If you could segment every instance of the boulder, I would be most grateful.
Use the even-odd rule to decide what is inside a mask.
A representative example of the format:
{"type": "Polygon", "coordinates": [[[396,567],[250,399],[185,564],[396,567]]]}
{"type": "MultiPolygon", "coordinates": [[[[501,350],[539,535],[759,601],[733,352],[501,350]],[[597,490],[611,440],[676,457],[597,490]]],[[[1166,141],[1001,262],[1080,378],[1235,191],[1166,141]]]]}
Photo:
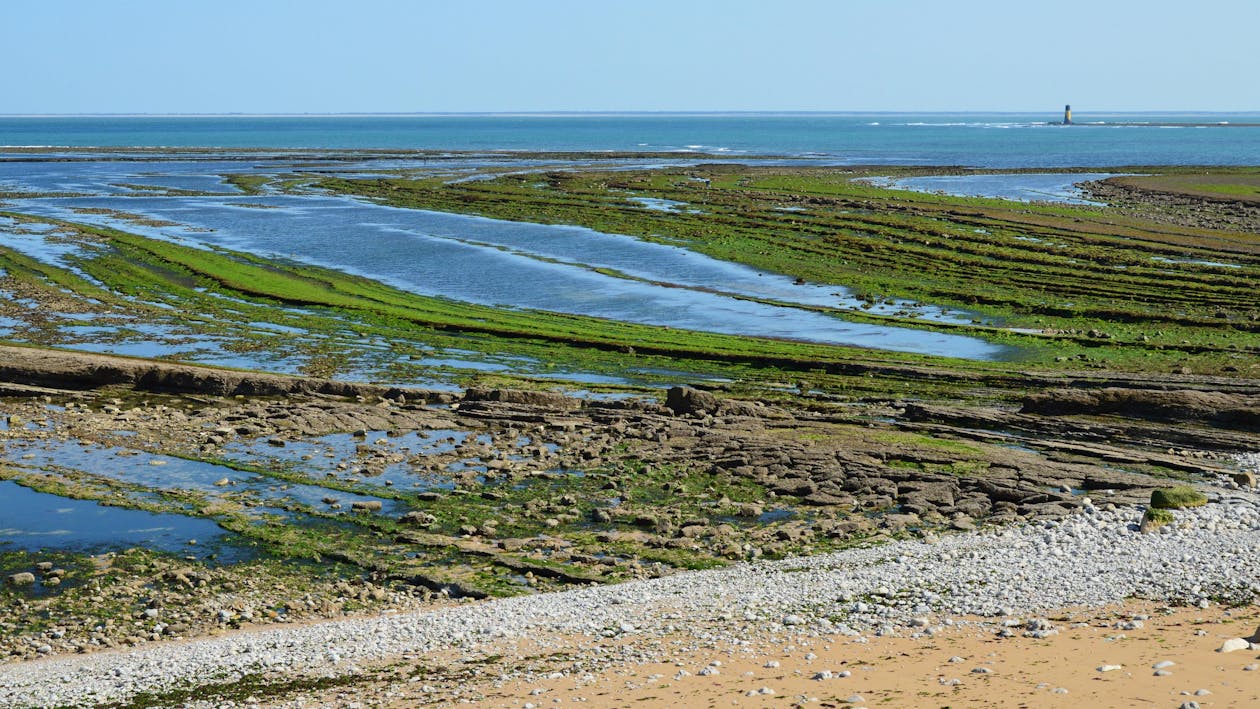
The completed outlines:
{"type": "Polygon", "coordinates": [[[36,578],[32,572],[20,572],[10,575],[8,579],[9,584],[15,586],[27,586],[35,584],[36,578]]]}
{"type": "Polygon", "coordinates": [[[717,413],[721,406],[721,402],[717,397],[710,393],[686,387],[673,387],[667,391],[666,406],[677,415],[701,415],[717,413]]]}
{"type": "Polygon", "coordinates": [[[1151,533],[1168,524],[1172,523],[1175,519],[1172,513],[1165,509],[1152,508],[1146,510],[1141,521],[1140,530],[1143,533],[1151,533]]]}
{"type": "Polygon", "coordinates": [[[1207,497],[1194,488],[1184,485],[1170,488],[1163,488],[1152,491],[1151,496],[1150,507],[1157,509],[1178,509],[1205,505],[1208,501],[1207,497]]]}
{"type": "Polygon", "coordinates": [[[404,514],[400,519],[400,523],[422,527],[428,527],[437,523],[437,518],[433,515],[429,513],[421,511],[414,511],[404,514]]]}

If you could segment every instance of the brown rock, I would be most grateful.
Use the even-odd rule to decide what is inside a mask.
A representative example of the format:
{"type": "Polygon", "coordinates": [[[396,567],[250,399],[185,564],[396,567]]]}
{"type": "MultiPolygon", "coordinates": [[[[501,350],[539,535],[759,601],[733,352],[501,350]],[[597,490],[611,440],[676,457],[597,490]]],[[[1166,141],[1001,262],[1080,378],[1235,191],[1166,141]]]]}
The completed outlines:
{"type": "Polygon", "coordinates": [[[8,584],[15,586],[27,586],[35,584],[36,578],[32,572],[18,572],[20,573],[11,574],[8,578],[8,584]]]}
{"type": "Polygon", "coordinates": [[[673,387],[667,391],[666,406],[677,415],[697,415],[712,414],[718,412],[722,402],[713,394],[686,387],[673,387]]]}

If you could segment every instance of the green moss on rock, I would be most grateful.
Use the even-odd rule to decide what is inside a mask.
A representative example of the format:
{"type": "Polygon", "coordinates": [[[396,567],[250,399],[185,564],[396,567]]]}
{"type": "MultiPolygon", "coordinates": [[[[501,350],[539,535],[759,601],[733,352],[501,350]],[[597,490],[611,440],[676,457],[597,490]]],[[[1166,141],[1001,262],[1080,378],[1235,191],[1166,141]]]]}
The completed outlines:
{"type": "Polygon", "coordinates": [[[1140,528],[1142,532],[1153,532],[1164,526],[1173,522],[1175,518],[1173,514],[1166,509],[1148,508],[1145,512],[1143,516],[1140,528]]]}
{"type": "Polygon", "coordinates": [[[1207,503],[1207,497],[1191,486],[1178,486],[1170,488],[1159,489],[1152,491],[1150,507],[1156,509],[1178,509],[1201,506],[1207,503]]]}

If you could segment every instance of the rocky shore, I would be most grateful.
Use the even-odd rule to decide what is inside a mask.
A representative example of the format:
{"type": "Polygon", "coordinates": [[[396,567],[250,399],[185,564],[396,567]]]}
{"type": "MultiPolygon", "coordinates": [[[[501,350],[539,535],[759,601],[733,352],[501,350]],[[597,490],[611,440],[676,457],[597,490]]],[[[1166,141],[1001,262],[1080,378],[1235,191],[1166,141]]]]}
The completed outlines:
{"type": "MultiPolygon", "coordinates": [[[[1048,384],[1018,404],[835,399],[804,394],[761,401],[731,398],[720,388],[675,387],[658,399],[579,399],[552,392],[487,388],[445,393],[267,375],[82,354],[3,347],[0,443],[5,477],[33,487],[127,506],[150,498],[59,461],[37,465],[27,460],[72,444],[116,450],[145,466],[177,466],[180,460],[221,461],[250,450],[254,462],[175,502],[241,533],[267,526],[272,551],[314,555],[316,567],[269,559],[247,564],[209,564],[133,549],[97,555],[86,568],[33,552],[7,574],[0,700],[14,706],[125,704],[140,691],[177,703],[181,686],[204,684],[230,700],[242,686],[268,686],[279,701],[302,682],[366,683],[358,669],[449,647],[471,658],[500,641],[551,634],[623,639],[637,647],[666,632],[728,638],[786,629],[816,637],[921,634],[979,617],[1011,618],[1071,605],[1102,606],[1139,596],[1171,604],[1255,603],[1260,522],[1255,485],[1259,389],[1246,381],[1177,375],[1160,378],[1036,375],[1048,384]],[[295,527],[257,517],[249,480],[275,476],[286,486],[323,486],[322,499],[285,508],[331,530],[329,540],[291,537],[295,527]],[[1212,500],[1202,508],[1172,511],[1172,524],[1139,532],[1152,491],[1189,481],[1212,500]],[[527,596],[490,600],[486,584],[505,577],[527,596]],[[270,460],[306,464],[327,458],[318,477],[270,460]],[[422,433],[432,443],[422,450],[401,445],[422,433]]],[[[435,681],[431,703],[453,702],[459,683],[435,681]]]]}
{"type": "MultiPolygon", "coordinates": [[[[89,705],[123,701],[141,691],[156,693],[187,685],[230,683],[244,677],[333,676],[358,673],[363,667],[407,654],[412,657],[448,651],[471,656],[503,639],[558,635],[633,637],[637,647],[650,648],[649,637],[679,631],[712,641],[715,635],[732,642],[761,628],[821,638],[855,638],[867,635],[930,635],[974,616],[1014,619],[1068,606],[1102,606],[1137,597],[1175,603],[1253,602],[1260,590],[1260,565],[1253,551],[1260,542],[1260,511],[1256,494],[1229,492],[1203,508],[1179,512],[1177,522],[1158,534],[1140,534],[1134,510],[1106,512],[1089,505],[1066,519],[881,545],[814,557],[742,564],[729,569],[681,574],[664,579],[467,604],[451,608],[253,632],[162,647],[0,666],[0,697],[7,706],[89,705]]],[[[995,624],[1006,635],[1053,632],[1054,622],[995,624]]],[[[453,702],[461,697],[459,688],[411,687],[416,694],[443,692],[430,700],[453,702]]],[[[573,658],[570,672],[593,668],[573,658]]]]}

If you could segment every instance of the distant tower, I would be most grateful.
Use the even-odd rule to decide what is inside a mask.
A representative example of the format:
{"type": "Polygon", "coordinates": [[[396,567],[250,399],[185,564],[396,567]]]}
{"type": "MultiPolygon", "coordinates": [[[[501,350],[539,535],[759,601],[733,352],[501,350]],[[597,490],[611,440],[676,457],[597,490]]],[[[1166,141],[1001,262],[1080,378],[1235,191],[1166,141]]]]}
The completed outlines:
{"type": "Polygon", "coordinates": [[[1071,105],[1065,105],[1063,123],[1065,125],[1072,125],[1071,109],[1071,105]]]}

